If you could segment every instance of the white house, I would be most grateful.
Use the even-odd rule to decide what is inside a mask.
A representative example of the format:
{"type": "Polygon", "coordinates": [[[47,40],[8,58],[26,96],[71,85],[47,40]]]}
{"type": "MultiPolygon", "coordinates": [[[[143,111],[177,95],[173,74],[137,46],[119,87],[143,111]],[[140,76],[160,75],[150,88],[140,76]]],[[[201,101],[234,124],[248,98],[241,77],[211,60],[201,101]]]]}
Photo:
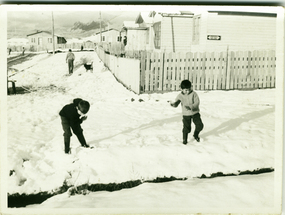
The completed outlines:
{"type": "Polygon", "coordinates": [[[104,30],[100,32],[98,32],[95,34],[95,38],[94,41],[98,43],[101,42],[107,42],[109,43],[120,42],[121,39],[120,32],[119,30],[113,28],[109,28],[111,29],[104,30]],[[102,38],[102,40],[100,40],[100,39],[100,34],[102,38]]]}
{"type": "Polygon", "coordinates": [[[276,20],[277,14],[272,13],[228,11],[207,11],[206,13],[196,14],[193,18],[193,22],[192,30],[193,28],[191,50],[194,51],[204,50],[215,51],[213,50],[225,51],[228,49],[233,51],[242,50],[275,50],[276,42],[276,20]]]}
{"type": "Polygon", "coordinates": [[[178,13],[159,13],[151,12],[148,17],[140,14],[134,22],[132,26],[124,25],[123,30],[126,34],[128,38],[128,44],[125,50],[152,50],[166,52],[186,52],[223,51],[232,50],[230,51],[245,50],[275,50],[276,42],[276,13],[262,12],[228,11],[207,11],[196,13],[188,11],[181,11],[178,13]]]}
{"type": "MultiPolygon", "coordinates": [[[[27,37],[29,41],[30,50],[33,51],[33,50],[35,51],[52,50],[53,48],[52,35],[53,34],[47,31],[37,31],[37,32],[30,34],[27,35],[27,37]]],[[[67,41],[66,40],[64,37],[58,35],[54,35],[54,39],[55,49],[62,48],[63,48],[67,41]]]]}

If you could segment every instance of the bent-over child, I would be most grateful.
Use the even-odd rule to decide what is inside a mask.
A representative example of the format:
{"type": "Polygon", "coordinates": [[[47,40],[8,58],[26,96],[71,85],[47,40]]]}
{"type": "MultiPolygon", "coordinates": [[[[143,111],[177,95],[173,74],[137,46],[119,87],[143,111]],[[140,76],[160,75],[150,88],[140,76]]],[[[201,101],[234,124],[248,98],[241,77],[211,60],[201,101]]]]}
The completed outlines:
{"type": "Polygon", "coordinates": [[[199,107],[200,102],[198,94],[192,90],[191,82],[188,80],[183,80],[180,86],[182,90],[181,93],[179,93],[174,102],[170,102],[171,106],[176,107],[181,103],[183,119],[183,131],[182,129],[183,137],[183,144],[187,144],[188,136],[188,135],[191,131],[191,127],[192,119],[195,126],[194,134],[193,136],[198,143],[200,140],[199,134],[203,129],[204,125],[201,119],[199,107]]]}
{"type": "Polygon", "coordinates": [[[70,138],[72,135],[71,130],[71,128],[73,132],[77,137],[82,147],[89,147],[86,142],[85,138],[83,134],[83,130],[81,127],[81,123],[85,120],[87,119],[86,113],[90,110],[90,105],[88,101],[82,100],[81,98],[77,98],[73,100],[73,103],[65,105],[61,110],[59,114],[61,118],[61,122],[64,133],[64,135],[63,133],[64,139],[65,153],[69,154],[70,152],[70,138]]]}

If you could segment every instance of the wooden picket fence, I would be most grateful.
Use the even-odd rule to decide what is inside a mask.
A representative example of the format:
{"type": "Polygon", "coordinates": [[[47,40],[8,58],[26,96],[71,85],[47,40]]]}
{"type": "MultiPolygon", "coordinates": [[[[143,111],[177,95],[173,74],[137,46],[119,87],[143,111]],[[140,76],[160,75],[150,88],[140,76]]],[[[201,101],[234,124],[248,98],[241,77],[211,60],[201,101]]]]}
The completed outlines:
{"type": "Polygon", "coordinates": [[[211,53],[207,52],[203,53],[168,53],[144,52],[140,53],[141,68],[140,75],[140,93],[162,92],[179,90],[181,81],[188,78],[192,83],[193,89],[198,90],[222,90],[245,89],[275,88],[276,60],[275,51],[262,51],[215,52],[211,53]]]}

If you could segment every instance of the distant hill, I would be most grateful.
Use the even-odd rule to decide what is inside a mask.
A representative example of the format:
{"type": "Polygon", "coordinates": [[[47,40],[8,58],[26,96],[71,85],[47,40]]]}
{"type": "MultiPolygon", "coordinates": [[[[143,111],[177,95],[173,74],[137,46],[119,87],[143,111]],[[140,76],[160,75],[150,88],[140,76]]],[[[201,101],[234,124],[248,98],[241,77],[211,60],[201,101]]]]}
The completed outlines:
{"type": "MultiPolygon", "coordinates": [[[[87,14],[80,14],[81,12],[66,15],[66,16],[63,15],[59,18],[55,19],[55,34],[62,36],[66,38],[82,38],[86,37],[91,36],[100,31],[100,20],[102,30],[106,30],[108,28],[114,28],[120,30],[123,26],[123,21],[135,21],[140,12],[136,11],[129,11],[125,12],[121,11],[102,11],[101,16],[101,20],[98,12],[89,15],[87,14]],[[90,16],[87,22],[86,20],[86,16],[90,16]],[[81,19],[84,15],[85,21],[81,19]]],[[[51,23],[49,19],[46,20],[45,23],[42,23],[32,28],[29,28],[26,26],[27,20],[23,21],[20,18],[16,20],[14,19],[8,20],[7,29],[7,39],[14,38],[26,38],[27,35],[37,31],[37,30],[41,31],[42,30],[51,31],[51,23]],[[16,22],[17,26],[14,25],[16,22]],[[11,25],[8,24],[11,23],[11,25]]],[[[27,22],[31,23],[33,22],[37,23],[33,17],[27,22]]]]}

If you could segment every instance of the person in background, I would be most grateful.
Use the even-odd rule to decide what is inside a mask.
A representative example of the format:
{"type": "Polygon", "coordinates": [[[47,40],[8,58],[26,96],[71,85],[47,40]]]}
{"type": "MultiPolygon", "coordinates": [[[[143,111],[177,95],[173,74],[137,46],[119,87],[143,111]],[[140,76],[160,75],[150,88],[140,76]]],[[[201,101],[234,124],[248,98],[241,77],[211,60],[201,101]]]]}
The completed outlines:
{"type": "Polygon", "coordinates": [[[178,95],[175,100],[175,101],[170,103],[171,106],[176,107],[181,103],[182,108],[183,120],[183,144],[187,144],[188,135],[191,131],[191,128],[192,118],[195,125],[195,129],[193,137],[197,142],[201,142],[200,141],[199,133],[203,130],[204,125],[201,119],[199,107],[200,101],[197,93],[192,90],[191,82],[188,80],[183,80],[180,86],[182,90],[182,92],[178,94],[178,95]]]}
{"type": "Polygon", "coordinates": [[[23,47],[22,52],[23,57],[25,52],[25,47],[23,47]]]}
{"type": "Polygon", "coordinates": [[[86,115],[90,108],[90,105],[88,101],[82,100],[81,98],[77,98],[73,100],[73,103],[65,105],[61,110],[59,114],[61,118],[61,122],[64,133],[63,135],[64,137],[64,142],[65,152],[66,154],[70,154],[70,138],[72,135],[71,130],[71,128],[73,132],[77,137],[82,147],[84,147],[88,148],[89,146],[86,142],[85,138],[83,134],[83,130],[81,127],[81,123],[87,119],[86,115]]]}
{"type": "Polygon", "coordinates": [[[73,72],[74,64],[75,56],[71,49],[69,49],[69,51],[66,56],[66,63],[68,63],[68,69],[70,76],[73,72]]]}
{"type": "Polygon", "coordinates": [[[128,45],[127,44],[127,37],[125,35],[123,41],[124,46],[128,45]]]}

